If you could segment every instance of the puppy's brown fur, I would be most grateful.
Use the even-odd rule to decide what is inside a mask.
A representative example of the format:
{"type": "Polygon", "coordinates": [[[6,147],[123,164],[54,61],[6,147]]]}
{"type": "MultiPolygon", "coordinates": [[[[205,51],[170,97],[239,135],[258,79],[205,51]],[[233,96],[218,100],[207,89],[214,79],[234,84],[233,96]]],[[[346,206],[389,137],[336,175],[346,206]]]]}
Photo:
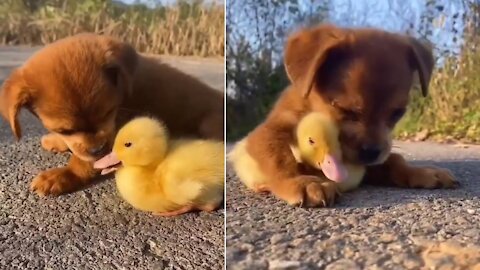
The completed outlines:
{"type": "Polygon", "coordinates": [[[71,150],[73,154],[67,166],[42,172],[33,181],[31,187],[40,194],[59,194],[72,191],[89,182],[98,172],[94,169],[91,163],[109,151],[117,129],[125,122],[134,116],[147,114],[163,119],[173,136],[193,136],[223,140],[223,95],[192,77],[156,60],[141,56],[129,45],[110,37],[91,34],[80,34],[53,43],[40,50],[22,66],[14,71],[5,82],[0,93],[0,111],[11,126],[13,132],[18,140],[21,136],[21,129],[17,118],[21,108],[25,107],[37,116],[51,133],[43,137],[41,143],[45,149],[56,152],[71,150]]]}
{"type": "Polygon", "coordinates": [[[353,163],[367,165],[367,171],[364,181],[380,184],[391,184],[403,187],[418,187],[422,188],[451,187],[455,182],[452,175],[446,170],[434,167],[415,167],[408,165],[400,155],[391,153],[391,131],[405,111],[415,72],[418,72],[423,95],[426,95],[434,63],[431,51],[415,39],[382,31],[370,29],[344,29],[329,25],[322,25],[318,27],[303,30],[291,36],[287,42],[284,61],[287,73],[292,83],[281,96],[265,121],[247,136],[247,151],[259,164],[264,173],[268,178],[268,189],[278,197],[290,203],[311,206],[319,206],[332,200],[335,195],[334,182],[323,181],[319,178],[305,175],[297,164],[289,146],[294,143],[294,129],[302,116],[308,112],[315,111],[329,114],[336,120],[340,128],[340,140],[345,161],[353,163]]]}

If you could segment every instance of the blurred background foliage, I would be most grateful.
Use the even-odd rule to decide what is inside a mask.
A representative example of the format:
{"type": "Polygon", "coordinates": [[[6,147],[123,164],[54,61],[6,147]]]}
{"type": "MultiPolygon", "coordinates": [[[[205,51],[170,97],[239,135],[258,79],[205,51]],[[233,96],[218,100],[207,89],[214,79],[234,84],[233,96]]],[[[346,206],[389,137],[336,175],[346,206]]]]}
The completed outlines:
{"type": "Polygon", "coordinates": [[[0,45],[43,45],[67,36],[82,32],[93,32],[112,35],[130,43],[142,52],[160,54],[200,56],[224,56],[224,6],[223,1],[180,0],[162,4],[162,1],[136,2],[128,5],[121,1],[107,0],[1,0],[0,5],[0,45]]]}
{"type": "Polygon", "coordinates": [[[437,66],[432,79],[429,97],[420,98],[420,91],[411,91],[412,99],[407,114],[397,126],[395,132],[397,139],[402,139],[476,142],[480,142],[480,42],[480,1],[466,0],[447,1],[437,0],[413,0],[409,1],[395,0],[376,1],[334,0],[327,1],[285,0],[257,1],[253,0],[229,0],[227,7],[227,132],[229,140],[235,140],[244,136],[263,120],[280,93],[288,84],[282,61],[283,46],[286,36],[297,28],[324,22],[332,22],[342,26],[370,26],[407,34],[433,43],[437,66]]]}

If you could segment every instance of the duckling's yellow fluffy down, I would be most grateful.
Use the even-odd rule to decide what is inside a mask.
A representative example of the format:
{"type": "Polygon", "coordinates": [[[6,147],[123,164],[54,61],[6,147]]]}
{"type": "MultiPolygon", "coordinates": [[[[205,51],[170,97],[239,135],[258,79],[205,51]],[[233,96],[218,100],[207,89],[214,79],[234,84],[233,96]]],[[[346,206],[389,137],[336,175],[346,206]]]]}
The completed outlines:
{"type": "Polygon", "coordinates": [[[116,164],[108,159],[120,161],[122,166],[116,173],[116,180],[117,188],[122,198],[139,210],[151,212],[166,216],[182,214],[194,210],[201,210],[210,211],[218,208],[223,200],[224,188],[224,143],[215,141],[187,139],[175,140],[169,140],[167,130],[161,122],[147,117],[141,117],[133,120],[125,125],[117,134],[112,153],[107,157],[97,162],[96,167],[104,169],[116,164]]]}
{"type": "Polygon", "coordinates": [[[170,197],[177,205],[186,205],[190,204],[200,206],[208,206],[214,204],[219,205],[222,201],[224,192],[224,144],[217,142],[201,140],[178,140],[172,142],[166,159],[159,165],[155,174],[163,177],[164,191],[167,197],[170,197]]]}
{"type": "Polygon", "coordinates": [[[342,170],[345,170],[346,174],[342,176],[342,180],[337,182],[338,189],[342,192],[346,192],[357,188],[360,184],[364,176],[366,170],[365,166],[347,163],[343,163],[341,149],[338,137],[340,133],[335,122],[326,115],[318,112],[314,112],[306,115],[300,120],[296,130],[297,146],[291,146],[294,154],[298,162],[305,162],[317,169],[323,171],[324,175],[328,177],[334,171],[333,175],[338,176],[339,174],[334,172],[339,168],[332,169],[332,166],[343,167],[342,170]]]}

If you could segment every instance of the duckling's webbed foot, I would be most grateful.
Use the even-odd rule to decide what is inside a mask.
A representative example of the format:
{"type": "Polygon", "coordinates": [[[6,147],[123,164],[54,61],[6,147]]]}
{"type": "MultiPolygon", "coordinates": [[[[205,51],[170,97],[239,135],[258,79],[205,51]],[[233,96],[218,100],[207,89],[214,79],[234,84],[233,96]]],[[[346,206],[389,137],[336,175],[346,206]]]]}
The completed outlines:
{"type": "Polygon", "coordinates": [[[181,215],[192,211],[196,209],[193,206],[189,205],[187,206],[185,206],[177,210],[165,212],[155,212],[151,213],[155,216],[170,217],[181,215]]]}

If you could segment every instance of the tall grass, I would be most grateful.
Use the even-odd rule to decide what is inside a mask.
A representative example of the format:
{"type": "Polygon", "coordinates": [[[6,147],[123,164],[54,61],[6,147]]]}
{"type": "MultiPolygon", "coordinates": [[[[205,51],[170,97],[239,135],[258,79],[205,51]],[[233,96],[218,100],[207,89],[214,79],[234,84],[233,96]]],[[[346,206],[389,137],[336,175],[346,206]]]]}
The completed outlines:
{"type": "Polygon", "coordinates": [[[420,96],[420,91],[412,91],[412,99],[407,114],[399,124],[396,130],[396,134],[398,138],[408,138],[413,137],[420,132],[424,133],[421,137],[427,136],[435,140],[457,140],[467,142],[480,143],[480,50],[477,48],[480,43],[480,38],[474,37],[467,40],[465,47],[461,54],[460,58],[449,58],[443,67],[434,73],[431,83],[429,96],[425,99],[420,96]]]}
{"type": "Polygon", "coordinates": [[[126,5],[108,0],[66,0],[62,1],[36,0],[1,0],[0,5],[0,44],[9,45],[39,45],[46,44],[61,38],[82,32],[93,32],[115,36],[135,46],[139,51],[158,54],[201,56],[224,56],[224,6],[214,3],[204,4],[200,1],[179,1],[171,6],[161,6],[154,8],[148,8],[143,5],[126,5]]]}

